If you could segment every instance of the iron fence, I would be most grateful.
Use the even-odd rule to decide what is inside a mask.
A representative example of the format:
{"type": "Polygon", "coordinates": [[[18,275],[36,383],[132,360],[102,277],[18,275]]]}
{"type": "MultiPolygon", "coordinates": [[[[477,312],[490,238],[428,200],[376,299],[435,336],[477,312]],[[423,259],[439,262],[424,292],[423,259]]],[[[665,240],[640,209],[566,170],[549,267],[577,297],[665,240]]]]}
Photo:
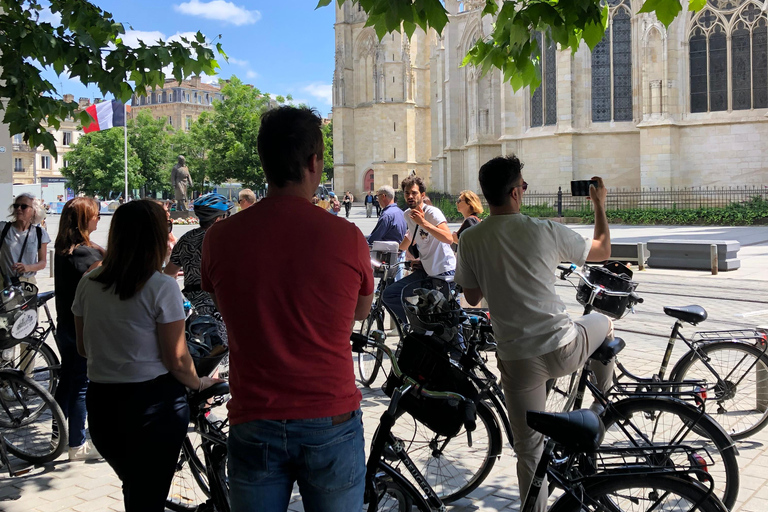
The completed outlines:
{"type": "MultiPolygon", "coordinates": [[[[768,185],[752,185],[750,186],[723,187],[659,188],[625,189],[608,189],[606,208],[610,210],[643,209],[691,209],[723,207],[736,203],[746,203],[758,198],[768,202],[768,185]]],[[[523,195],[523,208],[541,216],[577,216],[586,210],[591,210],[591,204],[587,197],[572,197],[568,191],[545,192],[530,190],[523,195]]],[[[434,201],[455,203],[457,195],[429,192],[430,198],[434,201]]],[[[483,206],[487,209],[487,201],[480,195],[483,206]]]]}

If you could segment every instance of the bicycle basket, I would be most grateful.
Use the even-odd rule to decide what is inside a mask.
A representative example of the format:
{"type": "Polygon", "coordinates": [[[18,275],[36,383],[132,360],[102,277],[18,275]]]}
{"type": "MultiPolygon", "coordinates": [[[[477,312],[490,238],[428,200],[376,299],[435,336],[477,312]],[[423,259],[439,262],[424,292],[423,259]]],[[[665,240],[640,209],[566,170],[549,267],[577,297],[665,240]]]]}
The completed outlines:
{"type": "MultiPolygon", "coordinates": [[[[477,390],[468,375],[450,361],[445,344],[435,338],[412,332],[403,339],[400,353],[397,362],[404,374],[416,380],[426,388],[432,391],[450,391],[458,393],[469,399],[476,399],[477,390]]],[[[451,437],[456,435],[463,427],[463,418],[458,402],[418,396],[409,393],[403,396],[399,404],[404,411],[439,435],[451,437]]],[[[390,374],[384,387],[385,392],[389,397],[400,384],[398,377],[390,374]]]]}
{"type": "MultiPolygon", "coordinates": [[[[627,269],[623,272],[623,265],[612,262],[602,267],[590,267],[586,273],[588,279],[593,285],[600,286],[612,292],[633,292],[638,284],[631,280],[631,272],[627,269]]],[[[599,295],[594,299],[593,309],[615,319],[623,318],[629,304],[629,296],[617,296],[599,295]]],[[[577,289],[577,301],[582,305],[588,304],[593,289],[582,280],[577,289]]]]}
{"type": "Polygon", "coordinates": [[[13,347],[34,332],[37,325],[38,318],[36,306],[38,289],[36,285],[26,282],[22,282],[3,289],[0,293],[0,350],[13,347]]]}
{"type": "Polygon", "coordinates": [[[207,315],[193,315],[188,318],[186,324],[186,336],[188,348],[194,362],[198,376],[207,376],[213,373],[216,368],[229,351],[218,333],[218,323],[214,317],[207,315]]]}
{"type": "Polygon", "coordinates": [[[407,285],[402,289],[401,299],[410,327],[418,333],[431,333],[442,340],[450,342],[454,341],[459,330],[459,326],[467,317],[459,304],[452,296],[450,285],[446,281],[436,278],[428,278],[407,285]]]}

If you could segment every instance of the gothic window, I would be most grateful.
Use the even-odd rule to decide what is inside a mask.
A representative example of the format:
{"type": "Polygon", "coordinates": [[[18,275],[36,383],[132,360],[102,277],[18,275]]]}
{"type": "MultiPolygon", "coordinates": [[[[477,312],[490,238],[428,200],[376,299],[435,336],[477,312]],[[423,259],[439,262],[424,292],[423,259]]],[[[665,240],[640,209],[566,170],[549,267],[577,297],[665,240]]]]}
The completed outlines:
{"type": "Polygon", "coordinates": [[[631,13],[628,0],[609,0],[609,22],[605,35],[592,52],[592,122],[629,121],[633,120],[632,87],[632,52],[631,29],[631,13]]]}
{"type": "MultiPolygon", "coordinates": [[[[557,96],[556,87],[557,83],[556,62],[557,52],[556,43],[552,41],[548,45],[541,53],[541,84],[534,92],[531,98],[531,127],[536,127],[546,125],[555,125],[557,121],[557,108],[556,110],[557,96]]],[[[540,50],[543,46],[543,35],[540,31],[533,36],[537,43],[540,50]]]]}
{"type": "Polygon", "coordinates": [[[768,107],[768,21],[759,4],[752,0],[709,0],[707,5],[694,19],[689,38],[691,113],[734,110],[745,110],[768,107]]]}

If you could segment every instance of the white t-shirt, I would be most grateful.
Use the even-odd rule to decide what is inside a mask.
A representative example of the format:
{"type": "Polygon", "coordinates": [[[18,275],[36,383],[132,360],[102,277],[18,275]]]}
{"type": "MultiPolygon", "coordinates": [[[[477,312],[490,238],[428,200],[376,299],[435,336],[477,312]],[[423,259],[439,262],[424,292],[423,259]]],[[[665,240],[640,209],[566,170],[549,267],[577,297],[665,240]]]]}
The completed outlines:
{"type": "MultiPolygon", "coordinates": [[[[404,213],[407,224],[409,238],[413,241],[415,230],[416,234],[414,244],[419,250],[419,259],[422,263],[425,272],[430,276],[436,276],[442,273],[456,269],[456,259],[450,244],[439,241],[427,231],[417,225],[409,216],[411,210],[407,209],[404,213]]],[[[423,205],[424,217],[426,221],[435,226],[447,221],[440,209],[430,205],[423,205]]],[[[446,280],[451,281],[451,275],[446,280]]]]}
{"type": "Polygon", "coordinates": [[[80,279],[72,307],[73,314],[84,318],[84,345],[87,356],[87,373],[90,380],[100,383],[133,383],[151,380],[168,372],[161,360],[157,324],[166,324],[184,319],[183,298],[175,279],[158,271],[153,274],[138,293],[126,300],[121,300],[113,290],[104,290],[104,285],[91,279],[101,272],[103,268],[98,268],[80,279]]]}
{"type": "Polygon", "coordinates": [[[498,347],[497,356],[503,360],[527,359],[551,352],[571,342],[576,337],[576,331],[563,303],[555,291],[555,269],[560,262],[569,261],[581,266],[585,263],[592,242],[562,224],[533,218],[520,214],[492,215],[463,234],[459,241],[459,259],[455,281],[466,289],[480,288],[488,303],[498,347]]]}
{"type": "MultiPolygon", "coordinates": [[[[22,277],[17,275],[11,268],[15,263],[20,262],[26,264],[33,264],[38,263],[38,248],[37,225],[32,225],[25,231],[18,231],[12,223],[0,250],[0,265],[2,265],[2,271],[9,279],[13,276],[22,277]],[[21,254],[23,246],[24,248],[23,255],[21,254]],[[26,238],[27,242],[25,247],[24,244],[26,238]]],[[[51,242],[50,238],[45,229],[41,228],[41,244],[46,244],[51,242]]],[[[33,277],[37,272],[30,272],[23,274],[23,277],[33,277]]],[[[0,234],[8,222],[4,221],[0,223],[0,234]]]]}

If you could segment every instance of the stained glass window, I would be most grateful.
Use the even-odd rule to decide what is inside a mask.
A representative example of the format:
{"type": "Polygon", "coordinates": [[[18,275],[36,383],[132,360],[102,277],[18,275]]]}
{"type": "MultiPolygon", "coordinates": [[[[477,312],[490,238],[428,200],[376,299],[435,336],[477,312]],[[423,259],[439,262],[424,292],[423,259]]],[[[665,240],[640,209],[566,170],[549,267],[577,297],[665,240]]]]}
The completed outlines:
{"type": "Polygon", "coordinates": [[[623,121],[629,121],[633,120],[632,86],[631,14],[628,9],[626,0],[609,0],[608,5],[612,7],[609,25],[605,35],[592,52],[592,122],[623,121]]]}
{"type": "Polygon", "coordinates": [[[762,17],[753,28],[752,39],[752,74],[753,94],[753,108],[768,108],[768,30],[765,17],[762,17]]]}
{"type": "Polygon", "coordinates": [[[732,110],[743,110],[751,108],[751,69],[750,46],[750,33],[744,22],[739,22],[736,28],[732,33],[731,51],[732,73],[732,110]]]}
{"type": "Polygon", "coordinates": [[[710,103],[710,111],[718,111],[727,110],[727,81],[728,77],[727,60],[727,46],[725,30],[721,25],[716,25],[709,39],[709,81],[710,103]]]}
{"type": "Polygon", "coordinates": [[[557,83],[556,62],[557,54],[556,43],[552,42],[547,48],[545,54],[544,70],[545,102],[545,108],[546,114],[545,125],[555,125],[557,122],[557,106],[556,108],[557,98],[556,89],[557,83]]]}
{"type": "Polygon", "coordinates": [[[691,99],[691,112],[708,112],[708,106],[707,67],[707,39],[702,30],[698,28],[694,33],[689,42],[690,60],[690,77],[691,99]]]}

